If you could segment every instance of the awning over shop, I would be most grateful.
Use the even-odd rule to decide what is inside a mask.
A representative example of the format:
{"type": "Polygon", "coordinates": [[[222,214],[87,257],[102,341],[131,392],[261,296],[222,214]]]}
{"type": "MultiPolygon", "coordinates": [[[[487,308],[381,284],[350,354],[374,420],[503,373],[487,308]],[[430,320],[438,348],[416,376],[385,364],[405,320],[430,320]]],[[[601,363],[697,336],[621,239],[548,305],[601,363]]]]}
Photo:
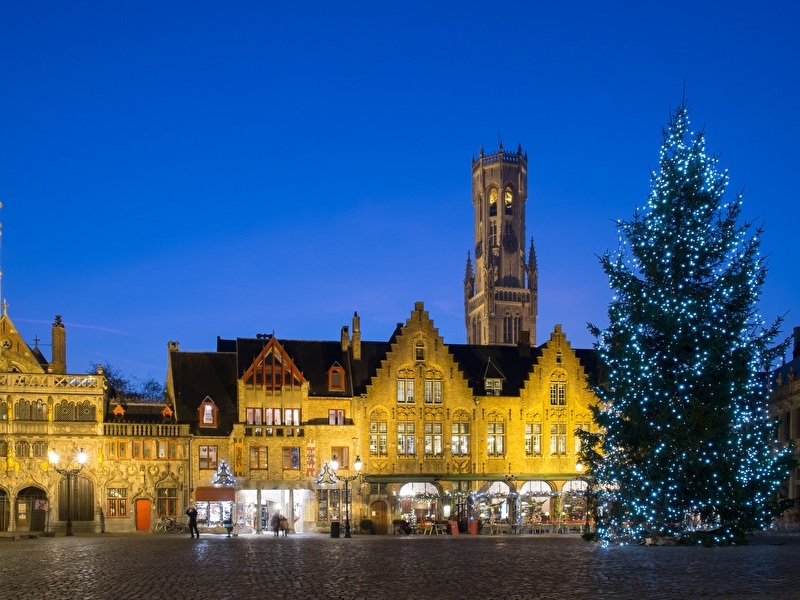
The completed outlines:
{"type": "Polygon", "coordinates": [[[210,486],[204,486],[202,487],[198,487],[195,491],[195,501],[235,501],[235,488],[227,486],[216,487],[210,486]]]}

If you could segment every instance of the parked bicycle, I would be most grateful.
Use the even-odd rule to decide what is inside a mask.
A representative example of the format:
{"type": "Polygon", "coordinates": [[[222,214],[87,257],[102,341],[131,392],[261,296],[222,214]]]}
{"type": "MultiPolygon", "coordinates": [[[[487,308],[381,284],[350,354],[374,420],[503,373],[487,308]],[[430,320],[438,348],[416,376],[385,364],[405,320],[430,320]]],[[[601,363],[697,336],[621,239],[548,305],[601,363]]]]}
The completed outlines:
{"type": "Polygon", "coordinates": [[[154,533],[180,533],[184,532],[186,526],[182,521],[173,517],[161,516],[154,524],[150,530],[154,533]]]}

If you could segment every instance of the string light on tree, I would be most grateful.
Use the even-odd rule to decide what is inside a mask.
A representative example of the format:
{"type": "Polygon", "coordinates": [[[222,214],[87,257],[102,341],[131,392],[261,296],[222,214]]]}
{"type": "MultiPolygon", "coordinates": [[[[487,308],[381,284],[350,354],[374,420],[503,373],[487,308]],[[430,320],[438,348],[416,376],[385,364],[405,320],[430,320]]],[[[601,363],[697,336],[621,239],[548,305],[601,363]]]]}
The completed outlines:
{"type": "Polygon", "coordinates": [[[788,450],[774,448],[774,425],[767,412],[763,373],[784,350],[784,344],[774,345],[781,319],[766,327],[756,308],[767,269],[759,252],[761,229],[741,220],[742,197],[724,201],[729,172],[717,170],[717,158],[706,154],[705,134],[689,132],[688,107],[684,104],[675,111],[663,135],[658,174],[654,174],[647,206],[629,221],[618,221],[619,249],[600,258],[614,295],[608,309],[609,327],[604,330],[592,326],[601,358],[609,371],[607,385],[594,386],[600,400],[594,411],[603,435],[584,435],[584,457],[607,509],[597,528],[600,535],[610,539],[628,522],[635,537],[651,531],[664,536],[688,536],[714,544],[739,543],[747,532],[766,527],[783,506],[775,497],[792,464],[788,450]]]}

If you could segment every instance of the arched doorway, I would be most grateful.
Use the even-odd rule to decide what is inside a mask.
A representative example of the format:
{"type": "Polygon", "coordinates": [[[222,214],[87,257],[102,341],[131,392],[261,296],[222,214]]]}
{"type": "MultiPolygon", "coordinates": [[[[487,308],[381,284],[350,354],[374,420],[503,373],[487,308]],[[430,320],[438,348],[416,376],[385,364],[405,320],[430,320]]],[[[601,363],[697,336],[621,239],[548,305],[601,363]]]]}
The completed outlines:
{"type": "Polygon", "coordinates": [[[370,506],[371,519],[373,522],[375,530],[378,534],[385,534],[389,533],[389,524],[388,505],[382,501],[375,501],[370,506]]]}
{"type": "Polygon", "coordinates": [[[34,487],[27,487],[20,491],[17,497],[17,531],[44,532],[47,519],[48,506],[46,493],[41,489],[34,487]]]}
{"type": "Polygon", "coordinates": [[[10,522],[10,500],[6,491],[1,489],[0,490],[0,531],[8,531],[10,522]]]}
{"type": "Polygon", "coordinates": [[[148,499],[143,499],[141,498],[136,500],[135,504],[136,518],[136,531],[146,531],[150,530],[151,522],[151,501],[148,499]]]}
{"type": "Polygon", "coordinates": [[[439,490],[434,484],[425,482],[412,482],[402,486],[398,493],[400,517],[405,519],[410,523],[415,524],[426,519],[433,520],[438,520],[442,518],[443,509],[439,490]]]}

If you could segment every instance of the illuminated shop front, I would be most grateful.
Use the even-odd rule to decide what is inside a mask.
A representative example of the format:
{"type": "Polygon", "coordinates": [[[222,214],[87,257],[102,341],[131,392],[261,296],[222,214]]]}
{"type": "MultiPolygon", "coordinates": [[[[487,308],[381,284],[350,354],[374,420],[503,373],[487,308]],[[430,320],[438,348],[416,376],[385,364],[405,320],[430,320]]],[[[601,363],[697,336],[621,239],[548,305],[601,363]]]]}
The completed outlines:
{"type": "Polygon", "coordinates": [[[209,527],[222,527],[226,521],[231,522],[235,515],[234,511],[235,507],[235,489],[232,487],[224,487],[208,486],[197,488],[195,492],[195,505],[198,512],[198,525],[209,527]]]}

